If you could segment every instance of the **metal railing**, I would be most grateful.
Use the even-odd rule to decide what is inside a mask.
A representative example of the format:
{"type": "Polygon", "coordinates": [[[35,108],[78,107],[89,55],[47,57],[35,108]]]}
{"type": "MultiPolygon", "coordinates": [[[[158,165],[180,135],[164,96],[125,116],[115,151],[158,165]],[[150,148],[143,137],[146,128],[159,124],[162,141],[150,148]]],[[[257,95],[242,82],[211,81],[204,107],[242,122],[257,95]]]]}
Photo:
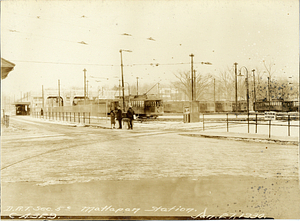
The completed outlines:
{"type": "Polygon", "coordinates": [[[7,128],[9,127],[9,117],[11,116],[7,115],[3,115],[1,119],[1,123],[7,128]]]}
{"type": "Polygon", "coordinates": [[[203,124],[203,131],[213,129],[220,129],[225,127],[228,133],[232,127],[233,128],[240,126],[247,126],[247,133],[250,133],[250,126],[253,130],[254,125],[254,134],[260,133],[261,127],[259,126],[268,126],[268,137],[271,138],[272,134],[272,130],[275,127],[286,127],[286,132],[287,136],[291,136],[291,131],[294,127],[299,129],[299,113],[292,114],[286,113],[282,113],[277,115],[277,120],[265,120],[264,114],[258,113],[248,113],[250,114],[244,113],[204,113],[200,115],[200,120],[203,124]],[[224,117],[215,117],[219,115],[224,115],[224,117]]]}
{"type": "Polygon", "coordinates": [[[91,113],[89,112],[43,112],[43,114],[40,112],[33,112],[32,115],[33,117],[38,118],[46,119],[52,121],[60,121],[73,123],[77,123],[90,124],[91,122],[91,113]]]}

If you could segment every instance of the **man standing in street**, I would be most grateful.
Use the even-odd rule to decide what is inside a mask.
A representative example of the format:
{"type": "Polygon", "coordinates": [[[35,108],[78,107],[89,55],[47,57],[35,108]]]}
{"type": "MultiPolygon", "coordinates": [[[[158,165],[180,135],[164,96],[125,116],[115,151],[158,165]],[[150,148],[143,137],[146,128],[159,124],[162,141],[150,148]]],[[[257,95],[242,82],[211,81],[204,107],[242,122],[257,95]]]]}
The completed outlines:
{"type": "Polygon", "coordinates": [[[121,106],[118,106],[117,115],[117,119],[119,123],[119,128],[117,129],[122,129],[122,111],[120,107],[121,106]]]}
{"type": "Polygon", "coordinates": [[[126,115],[127,115],[127,117],[129,120],[128,125],[128,129],[133,129],[133,121],[135,113],[131,106],[129,106],[129,108],[126,115]]]}

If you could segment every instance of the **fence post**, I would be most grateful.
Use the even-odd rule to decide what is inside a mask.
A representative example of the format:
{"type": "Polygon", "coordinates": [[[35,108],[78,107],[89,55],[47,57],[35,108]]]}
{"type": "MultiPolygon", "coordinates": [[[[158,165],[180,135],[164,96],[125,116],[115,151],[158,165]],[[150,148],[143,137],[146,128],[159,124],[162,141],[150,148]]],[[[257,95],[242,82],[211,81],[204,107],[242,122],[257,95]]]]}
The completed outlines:
{"type": "Polygon", "coordinates": [[[255,133],[257,133],[257,115],[256,113],[255,125],[256,123],[255,128],[255,133]]]}
{"type": "Polygon", "coordinates": [[[74,111],[74,122],[76,122],[75,113],[74,111]]]}
{"type": "Polygon", "coordinates": [[[80,123],[80,112],[78,112],[78,123],[80,123]]]}
{"type": "Polygon", "coordinates": [[[62,112],[62,119],[64,122],[64,112],[62,112]]]}
{"type": "Polygon", "coordinates": [[[228,113],[226,113],[227,117],[227,132],[229,132],[229,126],[228,117],[228,113]]]}
{"type": "Polygon", "coordinates": [[[6,128],[10,127],[9,126],[9,115],[4,115],[4,119],[6,128]]]}
{"type": "Polygon", "coordinates": [[[203,132],[205,127],[204,126],[204,113],[203,116],[203,132]]]}
{"type": "Polygon", "coordinates": [[[271,120],[269,120],[269,139],[271,136],[271,120]]]}
{"type": "Polygon", "coordinates": [[[83,122],[85,125],[85,112],[83,112],[83,122]]]}
{"type": "Polygon", "coordinates": [[[288,113],[288,136],[290,136],[290,115],[288,113]]]}
{"type": "Polygon", "coordinates": [[[90,111],[89,113],[89,125],[90,123],[90,111]]]}

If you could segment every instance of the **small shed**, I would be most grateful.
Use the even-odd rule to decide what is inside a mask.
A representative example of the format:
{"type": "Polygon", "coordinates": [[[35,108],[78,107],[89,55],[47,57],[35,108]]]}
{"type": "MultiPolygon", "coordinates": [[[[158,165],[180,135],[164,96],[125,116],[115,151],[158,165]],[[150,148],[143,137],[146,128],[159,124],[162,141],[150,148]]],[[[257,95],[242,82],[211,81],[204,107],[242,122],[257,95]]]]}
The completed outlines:
{"type": "Polygon", "coordinates": [[[14,103],[14,104],[16,108],[16,115],[30,115],[30,102],[18,102],[14,103]]]}

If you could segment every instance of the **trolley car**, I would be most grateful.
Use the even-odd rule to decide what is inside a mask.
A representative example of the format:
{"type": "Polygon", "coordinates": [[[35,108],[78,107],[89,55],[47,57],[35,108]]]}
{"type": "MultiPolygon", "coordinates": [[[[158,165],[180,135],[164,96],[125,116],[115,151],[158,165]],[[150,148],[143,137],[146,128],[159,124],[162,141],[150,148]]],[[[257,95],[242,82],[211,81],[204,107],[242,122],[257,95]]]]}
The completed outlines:
{"type": "Polygon", "coordinates": [[[299,109],[298,101],[287,101],[279,100],[276,100],[272,101],[260,101],[254,102],[254,106],[256,111],[261,112],[270,111],[285,112],[289,112],[298,111],[299,109]]]}
{"type": "MultiPolygon", "coordinates": [[[[148,99],[147,96],[142,95],[138,96],[138,95],[131,98],[127,97],[125,99],[125,110],[127,110],[131,105],[136,115],[140,118],[151,118],[151,117],[155,118],[164,114],[164,110],[163,103],[161,99],[148,99]]],[[[117,100],[110,101],[109,104],[109,109],[112,110],[116,109],[119,106],[123,107],[122,103],[122,99],[115,99],[117,100]]]]}
{"type": "MultiPolygon", "coordinates": [[[[140,118],[148,118],[153,117],[155,118],[164,114],[164,109],[163,104],[161,99],[150,99],[145,95],[141,95],[137,96],[126,96],[124,102],[125,100],[125,108],[123,109],[127,110],[131,105],[136,115],[140,118]]],[[[118,106],[122,107],[123,105],[123,99],[121,98],[109,99],[99,99],[89,100],[83,101],[85,100],[80,97],[74,97],[73,104],[73,106],[82,105],[89,105],[92,110],[94,106],[95,108],[94,109],[104,113],[110,114],[111,109],[112,110],[117,110],[118,106]],[[101,108],[100,109],[95,107],[97,107],[97,106],[101,108]]]]}

